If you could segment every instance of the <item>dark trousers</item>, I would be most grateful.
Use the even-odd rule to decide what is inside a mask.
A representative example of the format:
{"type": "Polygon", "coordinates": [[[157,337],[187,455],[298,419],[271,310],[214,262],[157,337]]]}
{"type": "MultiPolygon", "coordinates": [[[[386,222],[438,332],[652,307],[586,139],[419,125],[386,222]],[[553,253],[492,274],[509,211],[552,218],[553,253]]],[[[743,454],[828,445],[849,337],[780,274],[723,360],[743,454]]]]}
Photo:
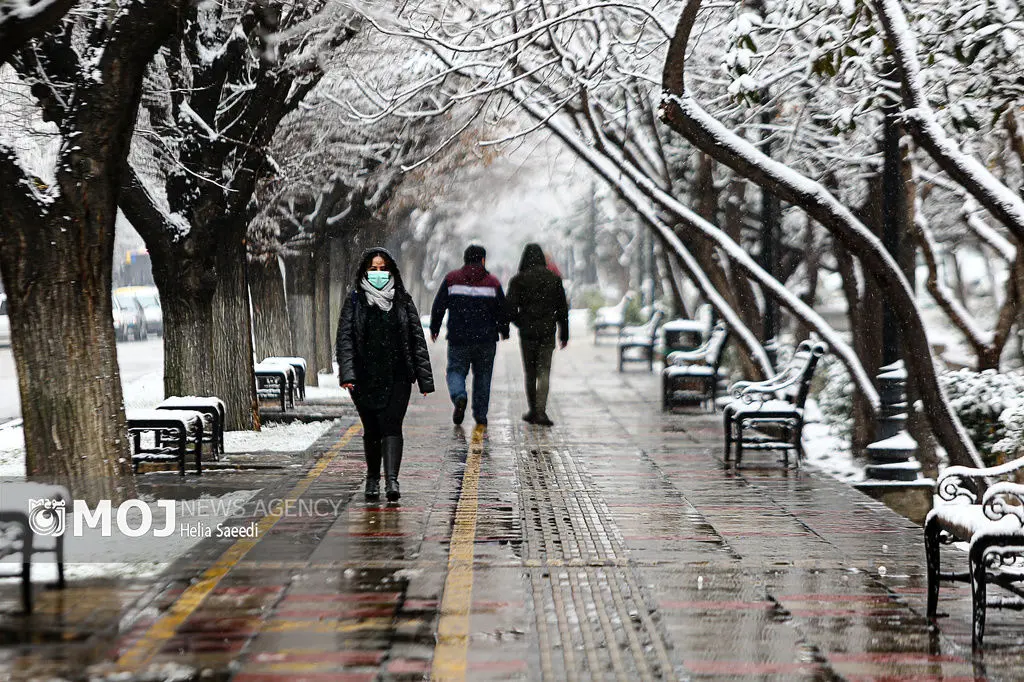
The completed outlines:
{"type": "Polygon", "coordinates": [[[496,342],[448,346],[448,363],[446,376],[449,393],[452,401],[467,397],[466,378],[471,369],[473,374],[472,414],[477,422],[486,419],[488,413],[492,374],[496,350],[496,342]]]}
{"type": "Polygon", "coordinates": [[[554,336],[535,338],[520,336],[520,342],[525,378],[525,384],[528,404],[530,412],[538,416],[545,415],[549,389],[551,365],[555,344],[554,336]]]}
{"type": "Polygon", "coordinates": [[[356,398],[354,401],[363,426],[364,451],[370,478],[379,478],[381,461],[381,441],[384,437],[395,436],[401,437],[404,418],[410,401],[412,384],[406,380],[400,380],[391,386],[389,402],[381,409],[369,409],[356,398]]]}

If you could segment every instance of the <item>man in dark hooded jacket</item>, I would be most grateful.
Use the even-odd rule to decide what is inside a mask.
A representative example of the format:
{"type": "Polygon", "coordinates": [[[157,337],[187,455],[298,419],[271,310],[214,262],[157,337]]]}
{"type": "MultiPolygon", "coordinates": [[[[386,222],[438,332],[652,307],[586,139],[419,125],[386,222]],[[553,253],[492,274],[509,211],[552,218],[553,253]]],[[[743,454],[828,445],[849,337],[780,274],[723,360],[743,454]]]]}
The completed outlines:
{"type": "Polygon", "coordinates": [[[510,317],[519,329],[529,411],[521,418],[530,423],[545,426],[554,425],[546,412],[552,355],[554,350],[556,325],[560,347],[565,348],[568,342],[568,305],[561,279],[548,268],[544,253],[538,244],[528,244],[524,250],[517,275],[510,280],[507,299],[510,317]]]}
{"type": "Polygon", "coordinates": [[[498,338],[509,339],[509,323],[504,292],[498,279],[488,272],[485,266],[486,252],[483,246],[471,245],[464,251],[464,266],[447,274],[433,302],[430,328],[432,340],[436,342],[446,311],[448,315],[448,364],[446,376],[450,396],[454,405],[453,422],[457,425],[462,423],[467,405],[466,376],[473,371],[472,413],[477,424],[487,425],[491,380],[498,338]]]}

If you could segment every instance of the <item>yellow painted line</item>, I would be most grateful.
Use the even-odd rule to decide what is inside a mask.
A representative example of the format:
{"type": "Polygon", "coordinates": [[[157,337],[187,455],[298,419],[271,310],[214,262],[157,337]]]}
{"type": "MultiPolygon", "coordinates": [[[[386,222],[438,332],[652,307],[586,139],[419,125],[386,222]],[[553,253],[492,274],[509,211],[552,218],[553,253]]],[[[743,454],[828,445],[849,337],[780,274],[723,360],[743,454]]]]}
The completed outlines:
{"type": "Polygon", "coordinates": [[[470,615],[472,598],[474,545],[478,510],[478,489],[485,427],[478,425],[473,432],[466,463],[460,496],[455,513],[455,520],[450,546],[448,568],[440,611],[441,615],[431,673],[431,680],[466,680],[470,615]]]}
{"type": "Polygon", "coordinates": [[[199,580],[186,589],[161,618],[155,622],[137,642],[118,659],[117,665],[124,668],[136,668],[145,665],[175,634],[177,630],[191,615],[227,574],[259,541],[281,518],[288,502],[293,502],[302,496],[362,427],[358,423],[351,426],[339,440],[296,485],[289,493],[285,504],[279,505],[279,511],[265,516],[257,523],[256,538],[240,538],[220,556],[218,560],[201,575],[199,580]]]}

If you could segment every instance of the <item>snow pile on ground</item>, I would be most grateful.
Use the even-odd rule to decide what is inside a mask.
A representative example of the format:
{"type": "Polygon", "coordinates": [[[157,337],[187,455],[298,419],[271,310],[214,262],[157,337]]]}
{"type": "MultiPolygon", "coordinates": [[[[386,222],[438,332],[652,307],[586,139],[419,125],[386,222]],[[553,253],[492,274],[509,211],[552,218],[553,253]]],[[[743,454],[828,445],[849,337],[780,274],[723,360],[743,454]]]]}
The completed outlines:
{"type": "Polygon", "coordinates": [[[225,452],[230,453],[242,453],[268,451],[277,452],[298,452],[308,448],[336,422],[332,421],[323,421],[304,423],[296,421],[291,423],[283,424],[272,423],[264,424],[260,432],[246,431],[233,431],[225,433],[225,452]]]}
{"type": "Polygon", "coordinates": [[[848,442],[832,433],[829,426],[821,423],[808,423],[804,425],[803,436],[803,441],[806,463],[828,475],[845,482],[856,482],[864,479],[863,467],[856,462],[850,453],[848,442]]]}
{"type": "Polygon", "coordinates": [[[863,465],[858,463],[852,455],[848,441],[836,433],[836,429],[823,422],[821,410],[814,399],[808,399],[805,408],[805,422],[803,433],[804,461],[809,465],[841,481],[849,483],[860,481],[864,479],[863,465]]]}
{"type": "Polygon", "coordinates": [[[4,428],[0,428],[0,478],[23,478],[25,471],[25,450],[23,430],[21,426],[21,420],[17,420],[4,428]]]}

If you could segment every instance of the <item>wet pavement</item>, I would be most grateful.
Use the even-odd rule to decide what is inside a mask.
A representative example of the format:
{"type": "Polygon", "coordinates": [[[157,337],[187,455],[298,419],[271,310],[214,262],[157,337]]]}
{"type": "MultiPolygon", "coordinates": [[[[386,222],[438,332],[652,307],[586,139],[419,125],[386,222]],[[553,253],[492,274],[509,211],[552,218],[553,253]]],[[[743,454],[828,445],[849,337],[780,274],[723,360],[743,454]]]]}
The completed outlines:
{"type": "MultiPolygon", "coordinates": [[[[369,503],[361,495],[363,466],[358,424],[345,417],[306,453],[252,455],[281,468],[213,470],[186,484],[215,495],[234,489],[260,489],[251,515],[233,518],[231,525],[258,530],[257,537],[205,539],[158,577],[76,580],[64,591],[38,591],[36,614],[18,616],[16,582],[0,580],[0,679],[229,679],[246,682],[444,679],[449,680],[1003,680],[1024,679],[1024,615],[990,610],[984,655],[971,653],[969,587],[943,588],[937,628],[924,619],[924,555],[921,529],[851,487],[812,472],[784,468],[770,453],[754,453],[737,473],[722,466],[721,415],[660,412],[657,375],[614,371],[614,348],[582,341],[556,356],[551,430],[525,425],[517,345],[503,343],[496,366],[489,429],[452,428],[447,396],[415,397],[407,422],[401,504],[369,503]],[[334,503],[326,513],[317,513],[317,500],[334,503]]],[[[143,487],[155,496],[181,489],[173,474],[148,474],[143,487]]],[[[435,375],[442,384],[443,359],[436,357],[435,375]]]]}

